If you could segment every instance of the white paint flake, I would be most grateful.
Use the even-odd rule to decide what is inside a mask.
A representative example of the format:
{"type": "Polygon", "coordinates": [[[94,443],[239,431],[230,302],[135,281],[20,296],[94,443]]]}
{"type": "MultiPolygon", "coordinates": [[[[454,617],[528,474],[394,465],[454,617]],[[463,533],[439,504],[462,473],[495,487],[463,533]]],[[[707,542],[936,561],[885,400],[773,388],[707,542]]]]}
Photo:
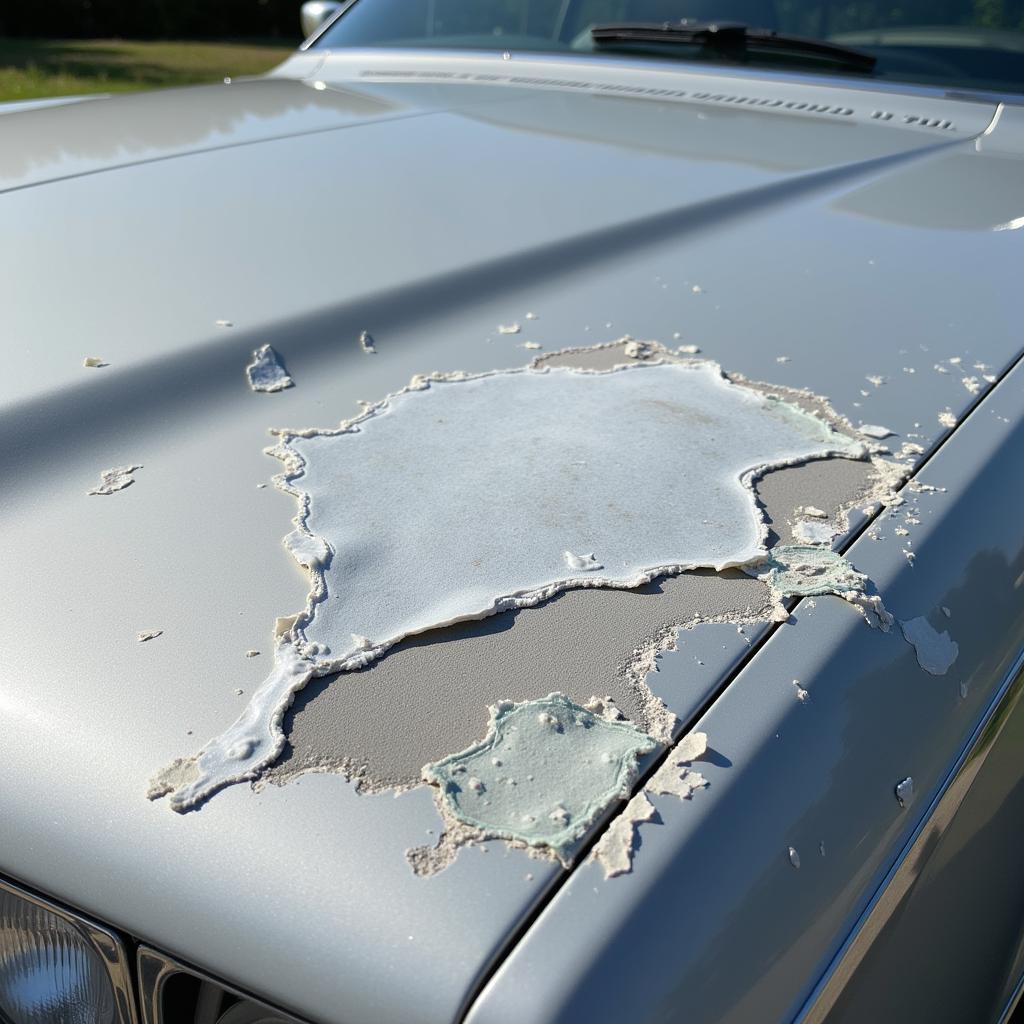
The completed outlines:
{"type": "Polygon", "coordinates": [[[362,351],[368,354],[376,354],[376,351],[374,339],[368,331],[364,330],[359,334],[359,343],[362,351]]]}
{"type": "Polygon", "coordinates": [[[657,811],[642,790],[613,821],[594,848],[592,857],[603,868],[605,879],[630,872],[635,851],[635,837],[638,826],[655,818],[657,811]]]}
{"type": "Polygon", "coordinates": [[[110,468],[101,472],[101,481],[99,485],[86,493],[90,495],[109,495],[126,488],[135,483],[133,473],[143,468],[141,464],[132,465],[110,468]]]}
{"type": "Polygon", "coordinates": [[[638,825],[654,820],[656,812],[649,798],[650,794],[677,796],[681,800],[689,800],[696,791],[707,786],[707,781],[701,774],[690,768],[690,762],[704,756],[708,748],[707,734],[701,732],[693,732],[683,737],[640,792],[631,799],[605,832],[590,856],[604,869],[605,879],[630,872],[635,852],[635,839],[638,825]]]}
{"type": "Polygon", "coordinates": [[[274,349],[268,343],[253,352],[253,362],[246,367],[246,375],[252,390],[258,392],[277,392],[293,386],[294,382],[286,371],[274,349]]]}
{"type": "Polygon", "coordinates": [[[522,346],[524,349],[533,350],[538,350],[542,348],[541,344],[531,341],[525,341],[522,346]]]}
{"type": "Polygon", "coordinates": [[[859,433],[870,438],[877,440],[881,440],[894,435],[895,432],[884,426],[873,424],[863,424],[857,428],[859,433]]]}
{"type": "Polygon", "coordinates": [[[976,376],[966,376],[962,378],[962,383],[965,388],[970,394],[975,395],[979,394],[982,389],[982,385],[976,376]]]}
{"type": "Polygon", "coordinates": [[[497,330],[498,333],[504,335],[514,335],[520,333],[521,329],[521,325],[518,323],[514,323],[507,325],[498,325],[497,330]]]}
{"type": "Polygon", "coordinates": [[[215,326],[223,328],[229,328],[233,327],[233,322],[229,320],[225,319],[219,319],[215,321],[215,326]]]}
{"type": "Polygon", "coordinates": [[[806,703],[809,699],[809,692],[800,684],[799,680],[794,679],[792,683],[797,701],[801,703],[806,703]]]}
{"type": "Polygon", "coordinates": [[[801,866],[801,861],[800,856],[795,847],[789,845],[787,852],[789,861],[794,868],[799,869],[801,866]]]}
{"type": "Polygon", "coordinates": [[[956,426],[958,421],[957,418],[948,407],[946,409],[938,414],[938,421],[942,427],[951,428],[956,426]]]}
{"type": "Polygon", "coordinates": [[[914,795],[914,783],[912,778],[908,776],[899,782],[895,788],[895,794],[900,806],[905,808],[911,801],[914,795]]]}
{"type": "Polygon", "coordinates": [[[908,620],[900,620],[900,627],[905,639],[914,646],[919,665],[931,675],[944,675],[956,660],[959,652],[958,644],[951,639],[947,631],[939,632],[933,628],[925,617],[918,617],[908,620]]]}
{"type": "Polygon", "coordinates": [[[107,367],[109,364],[100,357],[92,356],[86,356],[83,361],[83,366],[86,368],[100,368],[107,367]]]}
{"type": "Polygon", "coordinates": [[[677,353],[684,355],[695,355],[701,352],[700,346],[693,344],[684,344],[678,346],[676,349],[677,353]]]}
{"type": "Polygon", "coordinates": [[[837,532],[830,522],[806,519],[796,521],[793,530],[793,536],[798,542],[806,544],[830,544],[837,532]]]}
{"type": "MultiPolygon", "coordinates": [[[[755,500],[752,482],[767,470],[831,456],[865,459],[865,446],[835,431],[824,419],[775,396],[727,379],[712,362],[638,362],[598,372],[554,367],[423,377],[334,430],[276,431],[281,441],[273,451],[287,466],[277,483],[299,499],[298,529],[287,544],[309,571],[313,585],[305,611],[279,621],[275,666],[238,720],[191,758],[190,781],[175,786],[163,772],[153,792],[172,792],[171,808],[186,811],[226,784],[253,778],[278,757],[285,741],[280,722],[294,695],[311,677],[366,666],[405,636],[538,603],[568,588],[592,586],[634,588],[658,576],[696,568],[720,569],[764,563],[767,526],[755,500]],[[566,568],[563,553],[590,549],[601,552],[604,570],[566,568]],[[521,443],[507,429],[520,423],[521,443]],[[372,647],[354,641],[354,636],[371,638],[372,647]],[[461,500],[452,502],[454,480],[461,500]]],[[[881,602],[861,594],[860,606],[877,612],[881,602]]]]}
{"type": "Polygon", "coordinates": [[[155,639],[163,634],[163,630],[157,629],[158,630],[139,631],[136,636],[137,642],[142,643],[155,639]]]}
{"type": "Polygon", "coordinates": [[[563,555],[566,564],[570,570],[577,571],[596,571],[605,567],[596,560],[593,553],[582,554],[578,555],[566,550],[563,555]]]}
{"type": "Polygon", "coordinates": [[[870,375],[864,378],[876,388],[883,386],[887,381],[886,377],[879,375],[870,375]]]}
{"type": "Polygon", "coordinates": [[[647,342],[634,340],[628,340],[623,347],[623,351],[626,356],[633,359],[644,359],[650,356],[653,350],[651,345],[647,342]]]}

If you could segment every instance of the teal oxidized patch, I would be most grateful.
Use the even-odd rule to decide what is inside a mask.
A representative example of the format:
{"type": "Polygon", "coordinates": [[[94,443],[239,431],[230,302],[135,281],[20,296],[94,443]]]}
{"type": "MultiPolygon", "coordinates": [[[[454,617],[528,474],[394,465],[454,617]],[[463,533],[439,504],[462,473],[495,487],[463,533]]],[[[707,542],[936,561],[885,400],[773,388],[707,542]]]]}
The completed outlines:
{"type": "Polygon", "coordinates": [[[579,705],[557,692],[546,697],[517,704],[506,702],[491,707],[488,733],[482,742],[423,768],[423,779],[440,787],[443,804],[451,817],[488,835],[546,847],[565,862],[573,845],[606,808],[615,801],[628,796],[637,775],[639,756],[657,749],[658,742],[628,722],[611,721],[579,705]]]}

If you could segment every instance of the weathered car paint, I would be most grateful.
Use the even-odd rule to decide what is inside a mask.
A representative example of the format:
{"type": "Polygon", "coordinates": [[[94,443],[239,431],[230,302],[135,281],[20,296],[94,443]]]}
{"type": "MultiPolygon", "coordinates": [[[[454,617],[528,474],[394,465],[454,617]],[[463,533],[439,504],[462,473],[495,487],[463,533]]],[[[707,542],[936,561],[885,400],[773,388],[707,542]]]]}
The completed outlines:
{"type": "MultiPolygon", "coordinates": [[[[242,652],[269,646],[273,618],[300,606],[305,586],[280,544],[294,510],[289,499],[255,487],[276,469],[261,454],[268,426],[328,426],[421,372],[521,365],[527,356],[494,327],[536,309],[530,336],[548,349],[630,334],[670,341],[677,330],[731,370],[828,393],[843,413],[939,440],[938,410],[962,415],[974,401],[954,376],[933,374],[932,362],[957,353],[1003,372],[1019,354],[1019,234],[997,228],[1022,215],[1019,130],[1008,113],[986,138],[996,104],[850,89],[863,120],[702,100],[599,94],[547,85],[356,81],[351,60],[325,88],[287,83],[315,134],[295,135],[283,110],[259,106],[280,82],[96,102],[97,153],[52,154],[55,108],[19,114],[18,142],[46,176],[81,175],[7,193],[0,202],[0,301],[7,344],[0,393],[4,590],[0,713],[5,724],[0,869],[265,998],[319,1021],[438,1021],[456,1016],[559,871],[502,848],[468,852],[428,883],[411,876],[402,853],[440,827],[428,792],[360,798],[337,776],[308,776],[284,789],[231,790],[184,819],[142,799],[153,769],[217,730],[265,668],[242,652]],[[272,341],[297,385],[277,396],[252,395],[242,374],[254,348],[272,341]],[[907,109],[956,111],[956,131],[871,118],[896,97],[907,109]],[[86,497],[100,470],[127,460],[143,463],[134,486],[109,498],[86,497]],[[913,207],[938,210],[935,225],[908,216],[878,184],[899,179],[913,207]],[[122,112],[131,125],[161,120],[138,146],[110,129],[122,112]],[[212,141],[203,106],[246,129],[212,141]],[[962,185],[996,165],[983,196],[962,185]],[[110,367],[84,371],[84,355],[103,355],[110,367]],[[164,635],[140,646],[135,632],[157,626],[164,635]],[[367,328],[378,344],[371,358],[357,344],[367,328]],[[362,112],[382,103],[388,116],[368,124],[362,112]],[[431,113],[396,121],[393,110],[431,113]]],[[[775,763],[756,699],[737,701],[738,682],[712,710],[711,743],[737,766],[665,820],[718,822],[693,840],[702,846],[743,823],[774,818],[780,868],[755,844],[712,848],[710,859],[738,872],[763,866],[797,897],[778,933],[834,905],[833,916],[765,970],[753,988],[781,1012],[792,1007],[910,823],[888,790],[862,794],[874,841],[871,866],[848,848],[791,877],[784,847],[817,841],[790,833],[770,802],[789,791],[758,786],[739,755],[746,743],[755,761],[802,770],[795,744],[775,763]]],[[[848,608],[820,601],[811,642],[777,633],[757,663],[779,658],[771,715],[784,716],[798,659],[825,654],[825,637],[861,645],[916,680],[912,650],[894,637],[879,641],[848,608]]],[[[540,920],[553,920],[572,891],[598,885],[574,953],[612,942],[600,929],[643,911],[641,892],[665,884],[656,852],[677,830],[645,828],[635,876],[603,884],[584,866],[540,920]]],[[[656,687],[682,713],[701,707],[747,648],[716,630],[701,668],[668,659],[656,687]]],[[[992,544],[979,530],[908,571],[856,554],[886,593],[992,544]]],[[[755,976],[765,962],[764,932],[726,949],[682,918],[688,957],[720,952],[755,976]]],[[[900,676],[844,692],[858,723],[896,729],[884,702],[900,676]]],[[[649,73],[581,59],[561,66],[618,85],[649,81],[649,73]]],[[[757,89],[816,104],[825,86],[760,76],[757,89]]],[[[687,90],[728,94],[722,76],[657,70],[687,90]]],[[[797,718],[812,745],[837,753],[824,724],[797,718]]],[[[742,891],[694,878],[697,891],[737,905],[742,891]]],[[[437,70],[440,60],[387,54],[404,72],[437,70]]],[[[907,767],[924,794],[940,756],[907,767]]],[[[517,71],[550,78],[550,62],[515,60],[517,71]]],[[[942,726],[947,747],[967,724],[960,711],[942,726]]],[[[545,933],[541,928],[509,960],[509,976],[545,933]]],[[[862,773],[860,749],[844,749],[843,772],[862,773]]],[[[927,737],[925,720],[906,717],[907,741],[927,737]]],[[[820,807],[840,836],[846,806],[820,807]]],[[[988,448],[968,442],[965,457],[983,464],[988,448]]]]}
{"type": "MultiPolygon", "coordinates": [[[[928,819],[929,806],[1024,649],[1024,524],[1024,482],[1009,470],[1024,444],[1024,365],[1019,365],[930,461],[919,479],[947,490],[919,496],[923,522],[914,532],[915,565],[903,556],[904,541],[882,522],[880,540],[860,537],[846,555],[874,580],[889,609],[899,618],[928,613],[958,640],[961,654],[947,676],[927,675],[896,631],[885,636],[865,628],[854,611],[835,602],[800,603],[794,625],[779,626],[695,726],[707,734],[715,755],[700,766],[711,787],[688,806],[657,798],[662,827],[643,827],[635,870],[618,885],[603,884],[597,865],[579,867],[520,940],[470,1014],[471,1024],[518,1020],[777,1021],[793,1019],[918,825],[928,819]],[[895,797],[895,786],[910,775],[917,795],[905,810],[895,797]],[[810,692],[806,703],[793,700],[794,677],[810,692]],[[799,852],[798,869],[786,854],[790,846],[799,852]]],[[[934,902],[938,923],[925,921],[874,967],[899,987],[883,1005],[900,1020],[963,1021],[962,1007],[999,1012],[991,967],[1005,961],[1014,936],[984,921],[954,942],[931,933],[947,924],[934,902]],[[981,946],[963,956],[963,942],[981,946]]],[[[1024,903],[1024,878],[983,872],[984,855],[999,855],[1009,821],[990,836],[976,832],[978,873],[962,868],[978,907],[991,900],[1024,903]]],[[[1024,779],[1019,753],[1004,764],[1007,789],[1024,779]]],[[[667,655],[661,671],[678,671],[679,656],[667,655]]]]}

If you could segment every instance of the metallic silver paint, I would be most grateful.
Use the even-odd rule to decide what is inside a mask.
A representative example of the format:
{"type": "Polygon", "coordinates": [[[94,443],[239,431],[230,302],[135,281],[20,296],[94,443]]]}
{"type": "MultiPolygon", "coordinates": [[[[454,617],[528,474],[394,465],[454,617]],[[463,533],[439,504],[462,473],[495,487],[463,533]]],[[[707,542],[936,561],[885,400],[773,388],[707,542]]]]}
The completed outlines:
{"type": "MultiPolygon", "coordinates": [[[[337,776],[308,776],[283,789],[229,790],[184,819],[142,799],[152,770],[219,729],[266,667],[243,652],[269,648],[273,619],[302,605],[305,583],[280,545],[294,510],[289,498],[255,486],[277,469],[261,452],[268,426],[329,426],[422,372],[523,364],[526,354],[494,328],[535,309],[530,338],[550,349],[631,334],[670,341],[676,330],[731,370],[828,393],[842,413],[940,441],[939,409],[962,416],[975,402],[954,377],[933,374],[931,362],[957,353],[1005,372],[1019,354],[1019,232],[991,230],[1024,214],[1022,111],[1008,106],[992,134],[993,102],[944,100],[935,90],[845,89],[843,80],[570,61],[511,60],[527,85],[415,80],[423,71],[509,71],[496,59],[388,54],[406,81],[365,80],[359,67],[388,70],[379,55],[338,58],[311,50],[285,63],[278,75],[321,76],[91,101],[0,118],[0,159],[9,191],[0,198],[0,299],[6,343],[0,393],[2,558],[0,719],[4,729],[0,870],[313,1021],[439,1021],[458,1017],[559,873],[512,850],[464,851],[452,868],[426,882],[411,876],[402,854],[439,827],[429,792],[360,798],[337,776]],[[536,84],[568,74],[597,83],[735,93],[751,89],[863,108],[864,117],[833,120],[706,100],[681,101],[536,84]],[[284,356],[297,386],[277,396],[252,395],[242,375],[253,348],[270,341],[284,356]],[[99,470],[124,459],[145,464],[134,487],[106,499],[85,497],[99,470]],[[871,120],[870,110],[883,104],[954,118],[956,133],[871,120]],[[881,185],[893,178],[917,208],[937,210],[935,225],[904,214],[881,185]],[[372,332],[379,353],[370,359],[357,346],[360,330],[372,332]],[[863,400],[866,373],[890,378],[863,400]],[[138,628],[163,628],[157,641],[135,643],[138,628]],[[83,371],[83,355],[102,355],[109,367],[83,371]],[[979,195],[969,185],[976,172],[994,183],[979,195]]],[[[472,1019],[556,1019],[591,967],[617,979],[612,995],[635,1007],[639,974],[665,987],[649,1006],[673,1007],[682,996],[713,1017],[716,1001],[747,991],[743,1012],[793,1013],[863,908],[926,800],[901,819],[891,786],[911,773],[924,797],[948,768],[986,696],[986,675],[959,711],[944,719],[901,640],[871,634],[851,609],[820,600],[813,635],[777,631],[706,716],[712,745],[736,767],[708,766],[713,788],[645,830],[634,875],[602,885],[589,865],[575,871],[476,1004],[472,1019]],[[846,781],[864,767],[841,733],[844,707],[858,728],[883,727],[884,756],[850,800],[815,803],[827,763],[846,781]],[[664,925],[665,891],[678,903],[682,952],[649,941],[664,925]],[[795,873],[784,855],[788,844],[813,851],[795,873]],[[734,979],[712,991],[714,969],[726,955],[734,979]],[[827,872],[815,863],[818,833],[829,832],[827,872]],[[811,691],[807,706],[792,700],[794,675],[811,691]],[[850,835],[853,807],[865,840],[850,835]],[[692,866],[716,869],[711,885],[692,866]]],[[[907,615],[948,592],[956,569],[1020,527],[996,510],[939,514],[913,571],[893,545],[859,541],[853,559],[907,615]]],[[[1017,405],[982,404],[935,460],[952,509],[1020,483],[998,467],[1005,426],[988,409],[1021,423],[1017,405]]],[[[734,629],[709,627],[682,655],[667,657],[654,685],[683,716],[702,708],[748,649],[734,629]]],[[[959,634],[964,666],[981,658],[968,641],[996,628],[993,614],[959,634]]],[[[958,600],[981,611],[988,590],[974,579],[958,600]]]]}

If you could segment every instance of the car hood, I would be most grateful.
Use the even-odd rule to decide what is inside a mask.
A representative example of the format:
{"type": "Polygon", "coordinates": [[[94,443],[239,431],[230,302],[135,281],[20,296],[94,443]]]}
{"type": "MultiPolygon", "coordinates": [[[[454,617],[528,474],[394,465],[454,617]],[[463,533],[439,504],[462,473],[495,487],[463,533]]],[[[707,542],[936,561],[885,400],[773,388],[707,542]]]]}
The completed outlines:
{"type": "MultiPolygon", "coordinates": [[[[267,670],[274,620],[303,606],[307,584],[280,543],[296,510],[292,499],[265,485],[277,467],[262,455],[269,428],[331,426],[426,371],[481,371],[526,363],[525,340],[549,350],[632,336],[695,344],[729,370],[829,395],[840,412],[939,442],[938,413],[963,414],[975,397],[931,364],[955,352],[1001,373],[1018,355],[1017,233],[1023,208],[1020,118],[988,102],[847,87],[840,81],[682,72],[677,66],[393,53],[299,56],[269,79],[11,112],[0,119],[0,220],[4,240],[0,295],[6,349],[0,387],[4,586],[2,716],[7,734],[0,817],[7,825],[0,869],[314,1020],[435,1021],[454,1017],[560,870],[514,851],[469,852],[432,880],[413,877],[403,855],[441,827],[427,790],[362,797],[335,774],[311,774],[284,788],[232,788],[183,818],[144,798],[153,771],[219,732],[267,670]],[[275,395],[252,393],[242,372],[254,349],[269,342],[283,357],[296,387],[275,395]],[[111,497],[87,497],[104,468],[140,464],[134,486],[111,497]],[[361,331],[374,335],[376,355],[359,346],[361,331]],[[140,630],[163,630],[155,641],[136,642],[140,630]]],[[[707,693],[744,652],[739,640],[707,663],[697,690],[707,693]]]]}

